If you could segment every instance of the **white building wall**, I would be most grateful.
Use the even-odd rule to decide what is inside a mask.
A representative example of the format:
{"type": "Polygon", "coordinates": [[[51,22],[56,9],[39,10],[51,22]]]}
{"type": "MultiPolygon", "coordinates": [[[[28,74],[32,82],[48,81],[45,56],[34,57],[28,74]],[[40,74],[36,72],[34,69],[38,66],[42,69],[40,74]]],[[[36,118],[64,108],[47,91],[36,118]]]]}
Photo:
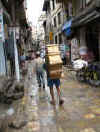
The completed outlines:
{"type": "MultiPolygon", "coordinates": [[[[56,0],[54,0],[55,2],[55,9],[53,9],[53,7],[52,0],[50,2],[50,8],[51,10],[49,14],[47,11],[46,20],[46,34],[49,38],[49,33],[52,32],[53,32],[53,40],[55,44],[55,36],[57,36],[57,41],[59,44],[59,34],[63,33],[62,32],[62,27],[65,21],[64,18],[65,20],[63,8],[61,3],[56,3],[56,0]],[[61,24],[58,24],[58,13],[61,12],[61,24]],[[56,25],[58,26],[54,27],[54,19],[56,16],[56,25]],[[51,29],[50,27],[51,24],[51,29]]],[[[64,38],[62,34],[62,43],[64,43],[64,38]]]]}
{"type": "MultiPolygon", "coordinates": [[[[53,30],[54,42],[55,44],[55,36],[57,36],[57,43],[59,43],[59,35],[61,32],[62,27],[64,19],[63,21],[63,11],[62,4],[56,3],[56,0],[55,3],[55,8],[53,11],[52,1],[50,2],[51,10],[51,22],[53,26],[53,30]],[[58,24],[58,13],[61,12],[61,24],[58,24]],[[54,27],[54,19],[56,16],[56,25],[58,26],[54,27]]],[[[63,41],[63,36],[62,39],[63,41]]]]}
{"type": "MultiPolygon", "coordinates": [[[[6,75],[6,65],[5,60],[6,62],[4,52],[4,40],[5,42],[4,34],[4,30],[3,17],[3,13],[2,15],[2,22],[0,22],[1,28],[1,32],[0,32],[2,35],[2,40],[0,40],[0,75],[6,75]]],[[[4,12],[5,10],[6,15],[8,13],[6,11],[2,4],[1,0],[0,1],[0,10],[1,8],[4,12]]]]}

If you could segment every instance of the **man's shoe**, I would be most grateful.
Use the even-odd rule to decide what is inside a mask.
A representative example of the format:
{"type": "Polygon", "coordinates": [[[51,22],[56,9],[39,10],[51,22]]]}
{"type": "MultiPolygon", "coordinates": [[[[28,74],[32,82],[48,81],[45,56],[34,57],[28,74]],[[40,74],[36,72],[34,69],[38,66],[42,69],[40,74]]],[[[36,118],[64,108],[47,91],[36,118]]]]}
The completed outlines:
{"type": "Polygon", "coordinates": [[[41,84],[39,84],[39,87],[41,87],[41,84]]]}
{"type": "Polygon", "coordinates": [[[61,99],[59,102],[59,105],[62,105],[64,102],[65,101],[61,99]]]}
{"type": "Polygon", "coordinates": [[[43,89],[45,89],[45,85],[43,85],[43,89]]]}

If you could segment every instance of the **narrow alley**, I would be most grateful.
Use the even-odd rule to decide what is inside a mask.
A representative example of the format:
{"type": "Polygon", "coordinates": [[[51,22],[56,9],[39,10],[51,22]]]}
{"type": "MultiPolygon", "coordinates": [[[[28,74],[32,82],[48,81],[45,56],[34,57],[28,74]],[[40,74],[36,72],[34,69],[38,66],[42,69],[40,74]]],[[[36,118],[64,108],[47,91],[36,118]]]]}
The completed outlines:
{"type": "MultiPolygon", "coordinates": [[[[57,100],[57,96],[56,98],[56,102],[57,104],[53,107],[50,103],[50,96],[48,87],[44,90],[41,88],[40,90],[38,87],[35,74],[33,74],[29,69],[30,74],[29,72],[25,82],[26,84],[26,91],[25,95],[23,99],[18,102],[17,109],[16,118],[14,118],[13,123],[9,124],[8,132],[100,132],[100,126],[99,128],[100,118],[100,90],[99,88],[95,88],[88,85],[79,83],[75,78],[75,73],[70,71],[65,67],[64,70],[64,75],[65,73],[64,79],[61,80],[62,84],[61,83],[62,95],[63,97],[65,102],[64,102],[63,106],[58,106],[57,100]],[[31,76],[30,80],[29,76],[31,76]]],[[[56,94],[56,89],[55,92],[56,94]]]]}
{"type": "Polygon", "coordinates": [[[100,132],[100,0],[31,0],[0,0],[0,132],[100,132]],[[43,85],[43,88],[40,86],[43,85]]]}

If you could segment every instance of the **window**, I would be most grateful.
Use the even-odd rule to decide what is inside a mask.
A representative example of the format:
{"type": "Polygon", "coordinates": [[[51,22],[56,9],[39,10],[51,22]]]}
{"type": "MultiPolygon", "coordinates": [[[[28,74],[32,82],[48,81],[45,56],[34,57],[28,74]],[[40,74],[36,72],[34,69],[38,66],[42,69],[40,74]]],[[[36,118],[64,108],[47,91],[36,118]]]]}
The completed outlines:
{"type": "Polygon", "coordinates": [[[58,15],[58,24],[61,24],[61,12],[59,12],[58,15]]]}
{"type": "Polygon", "coordinates": [[[83,8],[87,7],[86,6],[86,0],[83,0],[83,8]]]}
{"type": "Polygon", "coordinates": [[[80,0],[80,9],[82,9],[86,7],[86,0],[80,0]]]}
{"type": "Polygon", "coordinates": [[[55,8],[55,0],[52,0],[53,11],[55,8]]]}
{"type": "Polygon", "coordinates": [[[80,8],[82,9],[86,8],[86,6],[92,1],[90,0],[80,0],[80,8]]]}
{"type": "Polygon", "coordinates": [[[68,4],[68,16],[71,17],[72,17],[73,13],[72,3],[70,1],[68,4]]]}
{"type": "Polygon", "coordinates": [[[59,44],[63,43],[62,42],[62,36],[60,32],[59,37],[59,44]]]}
{"type": "Polygon", "coordinates": [[[65,12],[66,14],[67,19],[70,19],[73,15],[73,7],[71,2],[69,2],[66,6],[65,12]]]}
{"type": "Polygon", "coordinates": [[[54,19],[54,27],[58,26],[57,25],[56,20],[56,16],[54,19]]]}
{"type": "Polygon", "coordinates": [[[55,36],[55,44],[57,44],[57,36],[55,36]]]}

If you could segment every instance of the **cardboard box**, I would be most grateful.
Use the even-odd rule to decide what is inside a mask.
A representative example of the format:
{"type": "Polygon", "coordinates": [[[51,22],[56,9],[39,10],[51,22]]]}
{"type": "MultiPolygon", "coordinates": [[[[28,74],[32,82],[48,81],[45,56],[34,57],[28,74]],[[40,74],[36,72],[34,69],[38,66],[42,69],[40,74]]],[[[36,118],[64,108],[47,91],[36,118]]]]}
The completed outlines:
{"type": "Polygon", "coordinates": [[[47,49],[46,60],[48,68],[50,78],[54,79],[55,78],[61,78],[62,70],[62,62],[60,54],[59,47],[57,44],[50,44],[52,45],[47,45],[47,49]]]}
{"type": "Polygon", "coordinates": [[[59,54],[60,53],[59,49],[59,45],[57,44],[51,44],[46,46],[47,54],[50,54],[48,55],[53,54],[59,54]]]}
{"type": "Polygon", "coordinates": [[[49,73],[50,78],[54,79],[58,79],[61,78],[62,73],[62,69],[53,69],[55,70],[50,70],[49,73]]]}

